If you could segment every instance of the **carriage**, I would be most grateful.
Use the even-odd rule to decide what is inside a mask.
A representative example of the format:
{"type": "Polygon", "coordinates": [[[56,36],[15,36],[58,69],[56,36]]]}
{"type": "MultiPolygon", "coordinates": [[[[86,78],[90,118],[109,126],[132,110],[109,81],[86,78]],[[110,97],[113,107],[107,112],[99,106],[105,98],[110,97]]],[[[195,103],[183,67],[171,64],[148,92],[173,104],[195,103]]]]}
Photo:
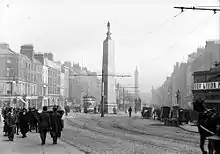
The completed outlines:
{"type": "Polygon", "coordinates": [[[151,115],[152,111],[152,107],[143,107],[142,110],[142,115],[143,119],[149,119],[150,118],[152,114],[151,115]]]}
{"type": "Polygon", "coordinates": [[[168,119],[169,117],[170,111],[170,107],[168,106],[165,106],[161,107],[161,109],[160,119],[163,123],[164,119],[168,119]]]}

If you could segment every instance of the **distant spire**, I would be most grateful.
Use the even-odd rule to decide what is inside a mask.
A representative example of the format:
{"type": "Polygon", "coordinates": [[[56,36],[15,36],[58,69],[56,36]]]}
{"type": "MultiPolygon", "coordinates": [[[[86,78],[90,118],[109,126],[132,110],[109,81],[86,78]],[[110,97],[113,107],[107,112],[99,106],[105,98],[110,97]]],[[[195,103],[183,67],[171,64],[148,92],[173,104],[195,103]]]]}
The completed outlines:
{"type": "Polygon", "coordinates": [[[107,34],[106,40],[111,40],[111,36],[109,36],[113,33],[110,32],[110,22],[108,20],[107,27],[108,31],[107,31],[106,35],[107,34]]]}

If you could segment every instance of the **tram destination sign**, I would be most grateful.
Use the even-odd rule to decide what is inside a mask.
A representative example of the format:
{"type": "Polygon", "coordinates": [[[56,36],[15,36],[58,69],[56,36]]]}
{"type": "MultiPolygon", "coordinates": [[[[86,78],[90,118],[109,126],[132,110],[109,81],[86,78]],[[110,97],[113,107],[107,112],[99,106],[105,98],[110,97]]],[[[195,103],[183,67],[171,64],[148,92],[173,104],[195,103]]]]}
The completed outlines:
{"type": "Polygon", "coordinates": [[[212,82],[198,83],[194,83],[193,90],[201,90],[216,89],[220,89],[220,81],[216,82],[212,82]]]}

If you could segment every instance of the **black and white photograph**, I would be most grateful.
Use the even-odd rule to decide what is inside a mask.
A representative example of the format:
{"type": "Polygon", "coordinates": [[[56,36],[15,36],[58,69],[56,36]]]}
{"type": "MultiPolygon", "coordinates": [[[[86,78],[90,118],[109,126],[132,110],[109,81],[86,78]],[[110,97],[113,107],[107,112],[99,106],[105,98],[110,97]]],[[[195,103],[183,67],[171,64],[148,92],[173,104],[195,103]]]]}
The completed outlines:
{"type": "Polygon", "coordinates": [[[0,0],[0,154],[220,154],[220,0],[0,0]]]}

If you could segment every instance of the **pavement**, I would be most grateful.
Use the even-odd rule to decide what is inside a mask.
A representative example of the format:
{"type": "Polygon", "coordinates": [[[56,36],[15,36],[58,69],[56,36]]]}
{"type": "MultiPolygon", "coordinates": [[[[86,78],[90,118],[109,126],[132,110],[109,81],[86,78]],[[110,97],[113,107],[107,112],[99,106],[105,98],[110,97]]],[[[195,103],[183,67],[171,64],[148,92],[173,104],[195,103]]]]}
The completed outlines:
{"type": "Polygon", "coordinates": [[[66,143],[59,140],[57,145],[53,145],[52,143],[52,139],[51,139],[49,134],[48,133],[46,144],[42,146],[41,143],[40,137],[38,133],[30,133],[30,131],[27,135],[27,138],[21,138],[21,135],[15,135],[14,141],[8,141],[8,138],[3,136],[3,124],[4,123],[0,122],[0,154],[52,154],[56,153],[61,154],[83,154],[85,153],[78,150],[78,149],[66,143]]]}

